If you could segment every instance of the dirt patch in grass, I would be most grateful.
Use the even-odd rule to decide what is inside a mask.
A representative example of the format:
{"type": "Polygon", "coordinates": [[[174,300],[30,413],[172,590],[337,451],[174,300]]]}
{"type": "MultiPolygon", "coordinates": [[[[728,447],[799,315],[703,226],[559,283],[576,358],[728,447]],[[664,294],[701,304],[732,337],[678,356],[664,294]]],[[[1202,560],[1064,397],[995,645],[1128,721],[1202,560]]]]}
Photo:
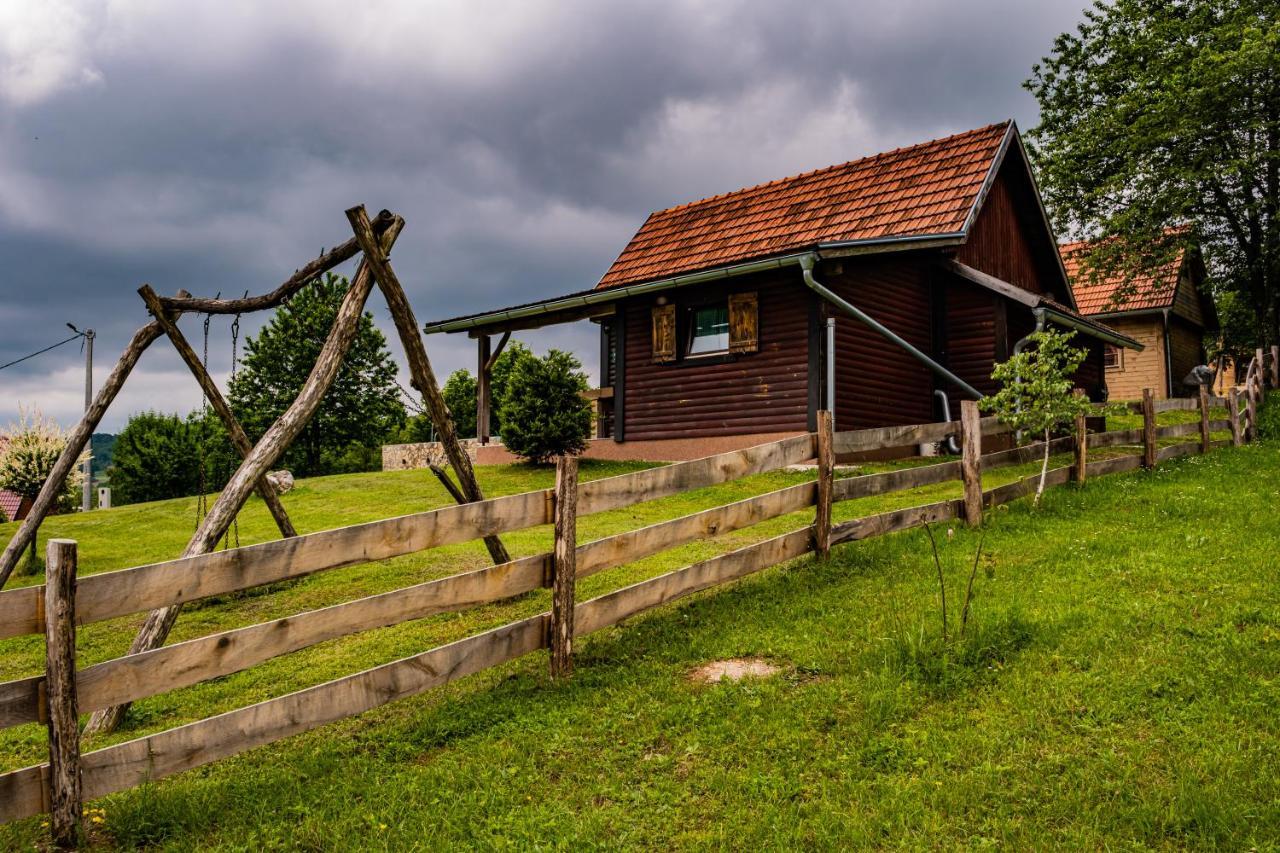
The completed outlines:
{"type": "Polygon", "coordinates": [[[700,683],[714,683],[726,681],[740,681],[746,678],[766,678],[782,673],[782,668],[761,658],[734,658],[707,663],[698,667],[689,673],[688,680],[700,683]]]}

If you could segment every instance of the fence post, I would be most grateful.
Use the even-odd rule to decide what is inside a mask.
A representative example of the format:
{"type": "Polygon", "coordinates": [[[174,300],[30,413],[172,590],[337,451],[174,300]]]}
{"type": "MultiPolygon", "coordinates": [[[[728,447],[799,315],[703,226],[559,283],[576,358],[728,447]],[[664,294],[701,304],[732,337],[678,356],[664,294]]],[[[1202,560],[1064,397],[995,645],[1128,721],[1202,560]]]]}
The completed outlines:
{"type": "Polygon", "coordinates": [[[832,516],[834,481],[833,421],[831,410],[820,410],[817,414],[817,463],[818,479],[814,530],[815,550],[818,558],[824,560],[829,556],[831,545],[832,516]]]}
{"type": "Polygon", "coordinates": [[[572,647],[574,623],[576,568],[576,519],[578,492],[578,461],[575,456],[563,455],[557,458],[554,509],[553,585],[550,630],[550,671],[553,678],[566,677],[572,673],[572,647]]]}
{"type": "MultiPolygon", "coordinates": [[[[1075,420],[1074,474],[1074,478],[1077,483],[1082,485],[1086,482],[1087,470],[1087,437],[1086,414],[1082,412],[1076,415],[1075,420]]],[[[1076,389],[1075,394],[1079,397],[1083,397],[1085,393],[1082,389],[1076,389]]]]}
{"type": "Polygon", "coordinates": [[[981,448],[982,439],[980,415],[977,402],[972,400],[963,400],[960,405],[961,441],[962,447],[961,470],[963,483],[965,520],[969,526],[981,525],[982,517],[981,448]]]}
{"type": "Polygon", "coordinates": [[[1233,386],[1227,389],[1227,395],[1229,419],[1232,437],[1232,443],[1234,447],[1242,446],[1243,442],[1241,431],[1239,401],[1238,389],[1233,386]]]}
{"type": "Polygon", "coordinates": [[[1143,442],[1144,446],[1143,459],[1143,467],[1150,469],[1156,466],[1156,423],[1153,394],[1151,388],[1144,388],[1142,404],[1143,424],[1143,442]]]}
{"type": "Polygon", "coordinates": [[[1255,356],[1257,365],[1259,385],[1259,390],[1265,390],[1266,384],[1266,364],[1264,350],[1262,347],[1258,347],[1255,352],[1255,356]]]}
{"type": "Polygon", "coordinates": [[[1271,366],[1272,376],[1272,388],[1280,388],[1280,344],[1272,344],[1271,351],[1272,362],[1271,366]]]}
{"type": "Polygon", "coordinates": [[[1258,403],[1257,386],[1259,379],[1256,374],[1246,379],[1246,406],[1248,425],[1246,436],[1248,441],[1254,441],[1257,437],[1257,413],[1258,403]]]}
{"type": "Polygon", "coordinates": [[[1200,432],[1201,440],[1201,453],[1208,453],[1210,449],[1209,408],[1209,400],[1208,387],[1204,384],[1198,385],[1199,391],[1200,432]]]}
{"type": "Polygon", "coordinates": [[[82,835],[82,795],[76,667],[75,597],[77,576],[77,546],[75,540],[53,539],[47,545],[45,596],[46,675],[45,683],[49,750],[48,795],[53,843],[60,848],[78,847],[82,835]]]}

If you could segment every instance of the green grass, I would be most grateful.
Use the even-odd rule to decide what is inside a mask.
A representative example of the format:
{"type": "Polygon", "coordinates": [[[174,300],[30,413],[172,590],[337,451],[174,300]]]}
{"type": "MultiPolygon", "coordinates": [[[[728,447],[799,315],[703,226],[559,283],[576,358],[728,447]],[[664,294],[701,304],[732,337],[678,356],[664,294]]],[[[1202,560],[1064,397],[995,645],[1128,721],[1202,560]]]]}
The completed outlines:
{"type": "MultiPolygon", "coordinates": [[[[925,846],[1096,847],[1277,846],[1280,842],[1280,680],[1279,526],[1272,521],[1280,492],[1280,444],[1267,442],[1050,491],[1038,512],[1022,500],[990,514],[967,636],[943,650],[938,639],[938,583],[925,535],[918,530],[839,547],[826,565],[805,558],[610,628],[581,642],[573,679],[553,685],[542,652],[439,690],[137,790],[105,798],[93,838],[105,847],[181,849],[434,849],[446,847],[773,847],[925,846]],[[785,667],[781,677],[732,685],[692,685],[686,674],[707,660],[756,655],[785,667]]],[[[225,678],[137,703],[126,731],[87,744],[89,748],[162,729],[382,663],[546,608],[545,592],[330,642],[225,678]]],[[[175,640],[251,623],[484,565],[484,547],[476,543],[316,575],[257,594],[233,596],[183,612],[175,640]]],[[[100,571],[174,556],[194,525],[192,500],[51,519],[42,534],[80,540],[84,571],[100,571]]],[[[302,530],[309,531],[441,505],[448,499],[428,473],[398,472],[305,480],[284,500],[302,530]]],[[[583,541],[804,480],[812,474],[781,472],[580,520],[583,541]]],[[[584,598],[807,523],[802,512],[594,576],[581,583],[584,598]]],[[[954,538],[940,537],[954,628],[979,533],[957,528],[954,538]]],[[[83,630],[82,664],[123,652],[140,615],[83,630]]],[[[957,495],[956,484],[839,504],[840,519],[957,495]]],[[[513,466],[481,469],[482,484],[492,496],[550,485],[550,471],[513,466]]],[[[0,768],[43,760],[43,730],[28,726],[0,733],[0,768]]],[[[0,643],[0,679],[40,672],[43,644],[28,638],[0,643]]],[[[44,834],[36,819],[0,828],[0,849],[30,849],[44,834]]],[[[274,532],[260,503],[245,512],[241,540],[260,541],[274,532]]],[[[543,528],[504,537],[517,555],[546,549],[550,532],[543,528]]],[[[1026,467],[989,472],[989,486],[1032,472],[1026,467]]],[[[583,477],[607,476],[632,466],[588,464],[583,477]]]]}

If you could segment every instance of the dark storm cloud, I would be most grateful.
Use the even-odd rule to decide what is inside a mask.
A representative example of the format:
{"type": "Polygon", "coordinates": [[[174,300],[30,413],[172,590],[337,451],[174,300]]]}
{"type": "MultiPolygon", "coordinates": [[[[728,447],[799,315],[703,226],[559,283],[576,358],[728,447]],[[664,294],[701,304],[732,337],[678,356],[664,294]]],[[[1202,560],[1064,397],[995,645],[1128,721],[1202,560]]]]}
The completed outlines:
{"type": "MultiPolygon", "coordinates": [[[[596,280],[650,210],[1014,116],[1025,127],[1034,121],[1034,105],[1018,86],[1031,65],[1078,16],[1080,0],[1036,4],[989,2],[805,3],[459,3],[373,2],[353,7],[330,2],[181,4],[114,0],[96,3],[49,2],[0,13],[8,37],[0,48],[0,364],[60,338],[67,320],[99,329],[98,364],[109,364],[145,316],[134,290],[145,280],[164,292],[229,293],[270,288],[320,249],[349,235],[341,211],[356,202],[399,210],[409,223],[394,258],[421,320],[432,319],[582,289],[596,280]]],[[[72,345],[0,374],[0,422],[13,416],[18,402],[35,403],[69,424],[80,406],[79,354],[72,345]]],[[[189,409],[199,398],[167,346],[156,346],[106,424],[117,428],[132,409],[189,409]]],[[[533,345],[571,347],[594,365],[591,328],[565,327],[527,336],[533,345]]],[[[475,358],[467,339],[433,337],[427,343],[441,375],[475,358]]],[[[215,320],[211,365],[224,374],[230,359],[225,320],[215,320]]],[[[187,319],[188,335],[198,338],[199,320],[187,319]]]]}

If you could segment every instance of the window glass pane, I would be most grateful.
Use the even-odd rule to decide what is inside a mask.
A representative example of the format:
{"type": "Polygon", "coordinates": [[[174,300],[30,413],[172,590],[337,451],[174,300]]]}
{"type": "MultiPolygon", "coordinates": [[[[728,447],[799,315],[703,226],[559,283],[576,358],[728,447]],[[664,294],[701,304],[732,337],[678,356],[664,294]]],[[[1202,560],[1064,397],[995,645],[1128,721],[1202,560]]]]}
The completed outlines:
{"type": "Polygon", "coordinates": [[[690,354],[708,353],[727,350],[729,343],[729,326],[727,305],[694,309],[692,321],[692,335],[689,350],[690,354]]]}

